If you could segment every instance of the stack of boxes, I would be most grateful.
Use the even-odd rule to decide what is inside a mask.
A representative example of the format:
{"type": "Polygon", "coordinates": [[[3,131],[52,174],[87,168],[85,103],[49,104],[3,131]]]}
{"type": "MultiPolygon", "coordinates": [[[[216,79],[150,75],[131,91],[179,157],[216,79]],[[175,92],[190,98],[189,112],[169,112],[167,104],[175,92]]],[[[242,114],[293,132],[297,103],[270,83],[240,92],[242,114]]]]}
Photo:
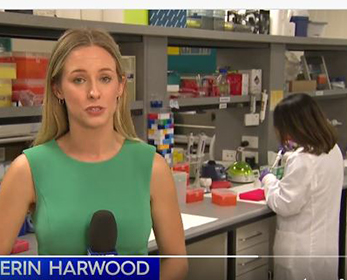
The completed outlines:
{"type": "Polygon", "coordinates": [[[49,54],[45,53],[38,53],[16,52],[4,52],[0,54],[0,63],[11,63],[16,65],[16,79],[12,85],[12,101],[16,102],[20,101],[21,105],[26,106],[38,106],[42,104],[44,94],[45,86],[45,80],[49,59],[49,54]]]}
{"type": "Polygon", "coordinates": [[[172,165],[172,149],[174,142],[174,124],[173,117],[172,113],[149,113],[148,116],[148,143],[155,146],[158,153],[162,155],[170,166],[172,165]]]}
{"type": "Polygon", "coordinates": [[[16,77],[16,64],[14,63],[0,63],[0,107],[10,107],[12,104],[12,80],[17,78],[16,77]]]}

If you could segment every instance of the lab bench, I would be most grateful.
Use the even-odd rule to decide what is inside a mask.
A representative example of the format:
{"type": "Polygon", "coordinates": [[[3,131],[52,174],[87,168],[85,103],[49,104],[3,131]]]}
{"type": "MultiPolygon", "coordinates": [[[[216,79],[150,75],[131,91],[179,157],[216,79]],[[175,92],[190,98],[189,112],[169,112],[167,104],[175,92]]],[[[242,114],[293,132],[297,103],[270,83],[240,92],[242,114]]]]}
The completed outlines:
{"type": "MultiPolygon", "coordinates": [[[[239,201],[236,206],[222,207],[211,203],[211,198],[207,197],[203,201],[189,204],[184,204],[180,205],[181,211],[183,215],[192,215],[214,218],[214,221],[199,225],[185,230],[185,236],[188,255],[221,255],[225,256],[242,255],[272,255],[271,251],[273,242],[275,221],[275,213],[265,205],[242,202],[239,201]]],[[[240,258],[236,259],[232,257],[224,258],[195,258],[189,259],[189,271],[188,280],[201,279],[228,280],[232,279],[239,280],[268,279],[268,272],[271,267],[272,258],[240,258]]],[[[340,255],[345,255],[346,219],[346,200],[347,178],[346,176],[342,194],[340,221],[340,255]]],[[[24,254],[37,254],[36,245],[34,234],[28,234],[24,238],[30,241],[30,250],[24,254]]],[[[345,259],[341,257],[339,267],[339,274],[340,278],[344,278],[345,266],[345,259]]],[[[157,254],[157,244],[153,239],[148,246],[150,254],[157,254]]]]}

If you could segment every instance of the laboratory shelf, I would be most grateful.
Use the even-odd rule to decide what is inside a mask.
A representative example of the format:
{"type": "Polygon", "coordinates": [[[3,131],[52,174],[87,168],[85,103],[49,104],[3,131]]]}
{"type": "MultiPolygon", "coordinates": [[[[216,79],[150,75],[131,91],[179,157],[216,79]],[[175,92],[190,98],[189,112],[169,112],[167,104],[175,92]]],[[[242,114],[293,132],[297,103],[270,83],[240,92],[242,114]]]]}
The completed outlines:
{"type": "Polygon", "coordinates": [[[26,136],[11,137],[5,138],[0,138],[0,144],[4,144],[15,143],[22,142],[33,141],[35,139],[35,135],[28,135],[26,136]]]}
{"type": "MultiPolygon", "coordinates": [[[[315,98],[324,99],[346,98],[347,96],[347,89],[345,88],[346,89],[340,89],[324,90],[308,91],[304,91],[300,93],[305,93],[315,98]]],[[[285,96],[293,95],[298,93],[285,93],[285,96]]]]}
{"type": "MultiPolygon", "coordinates": [[[[250,95],[245,96],[241,96],[219,97],[208,97],[186,98],[182,98],[174,99],[170,100],[170,107],[174,110],[183,110],[196,108],[207,109],[222,109],[226,107],[231,107],[234,105],[245,103],[249,103],[251,99],[250,95]]],[[[256,95],[257,102],[261,100],[260,95],[256,95]]]]}
{"type": "Polygon", "coordinates": [[[0,108],[0,118],[9,118],[22,117],[41,116],[42,112],[42,107],[40,106],[35,106],[31,107],[8,107],[0,108]]]}
{"type": "Polygon", "coordinates": [[[0,12],[0,35],[19,38],[42,39],[56,40],[66,29],[86,27],[105,29],[121,42],[142,42],[144,36],[167,37],[169,45],[193,45],[209,47],[215,46],[216,47],[244,47],[255,48],[268,47],[271,43],[280,44],[287,44],[289,49],[310,49],[321,48],[326,46],[330,49],[337,49],[346,50],[347,40],[343,39],[336,39],[300,37],[277,36],[221,31],[184,28],[173,28],[153,26],[146,26],[105,22],[38,16],[16,13],[0,12]]]}
{"type": "MultiPolygon", "coordinates": [[[[42,108],[41,106],[37,106],[29,107],[31,106],[26,107],[22,106],[24,107],[8,107],[0,108],[0,118],[9,118],[26,117],[41,116],[42,112],[42,108]]],[[[138,111],[142,112],[143,108],[143,101],[134,101],[136,102],[131,102],[131,111],[138,111]]]]}

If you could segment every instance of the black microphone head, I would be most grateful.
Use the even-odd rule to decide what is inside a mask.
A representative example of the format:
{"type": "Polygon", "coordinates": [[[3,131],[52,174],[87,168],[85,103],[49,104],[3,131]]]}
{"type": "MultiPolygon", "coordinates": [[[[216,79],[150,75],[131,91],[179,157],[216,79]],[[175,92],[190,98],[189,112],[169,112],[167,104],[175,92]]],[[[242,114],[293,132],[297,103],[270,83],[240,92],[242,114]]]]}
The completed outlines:
{"type": "Polygon", "coordinates": [[[117,238],[117,227],[115,219],[113,213],[107,210],[99,210],[93,214],[90,224],[89,233],[89,243],[91,251],[98,253],[111,252],[115,251],[115,247],[117,238]]]}

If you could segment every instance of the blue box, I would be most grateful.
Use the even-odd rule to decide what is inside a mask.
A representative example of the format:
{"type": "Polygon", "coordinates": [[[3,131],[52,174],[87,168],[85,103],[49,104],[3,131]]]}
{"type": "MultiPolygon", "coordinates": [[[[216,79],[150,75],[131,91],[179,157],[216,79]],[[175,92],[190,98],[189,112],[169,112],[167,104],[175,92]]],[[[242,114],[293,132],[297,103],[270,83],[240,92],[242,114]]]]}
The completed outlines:
{"type": "Polygon", "coordinates": [[[308,17],[298,16],[292,16],[290,20],[290,22],[294,22],[295,24],[295,36],[306,37],[307,37],[307,32],[309,19],[308,17]]]}
{"type": "Polygon", "coordinates": [[[186,28],[187,12],[186,10],[149,10],[149,25],[160,26],[169,27],[173,27],[186,28]]]}

